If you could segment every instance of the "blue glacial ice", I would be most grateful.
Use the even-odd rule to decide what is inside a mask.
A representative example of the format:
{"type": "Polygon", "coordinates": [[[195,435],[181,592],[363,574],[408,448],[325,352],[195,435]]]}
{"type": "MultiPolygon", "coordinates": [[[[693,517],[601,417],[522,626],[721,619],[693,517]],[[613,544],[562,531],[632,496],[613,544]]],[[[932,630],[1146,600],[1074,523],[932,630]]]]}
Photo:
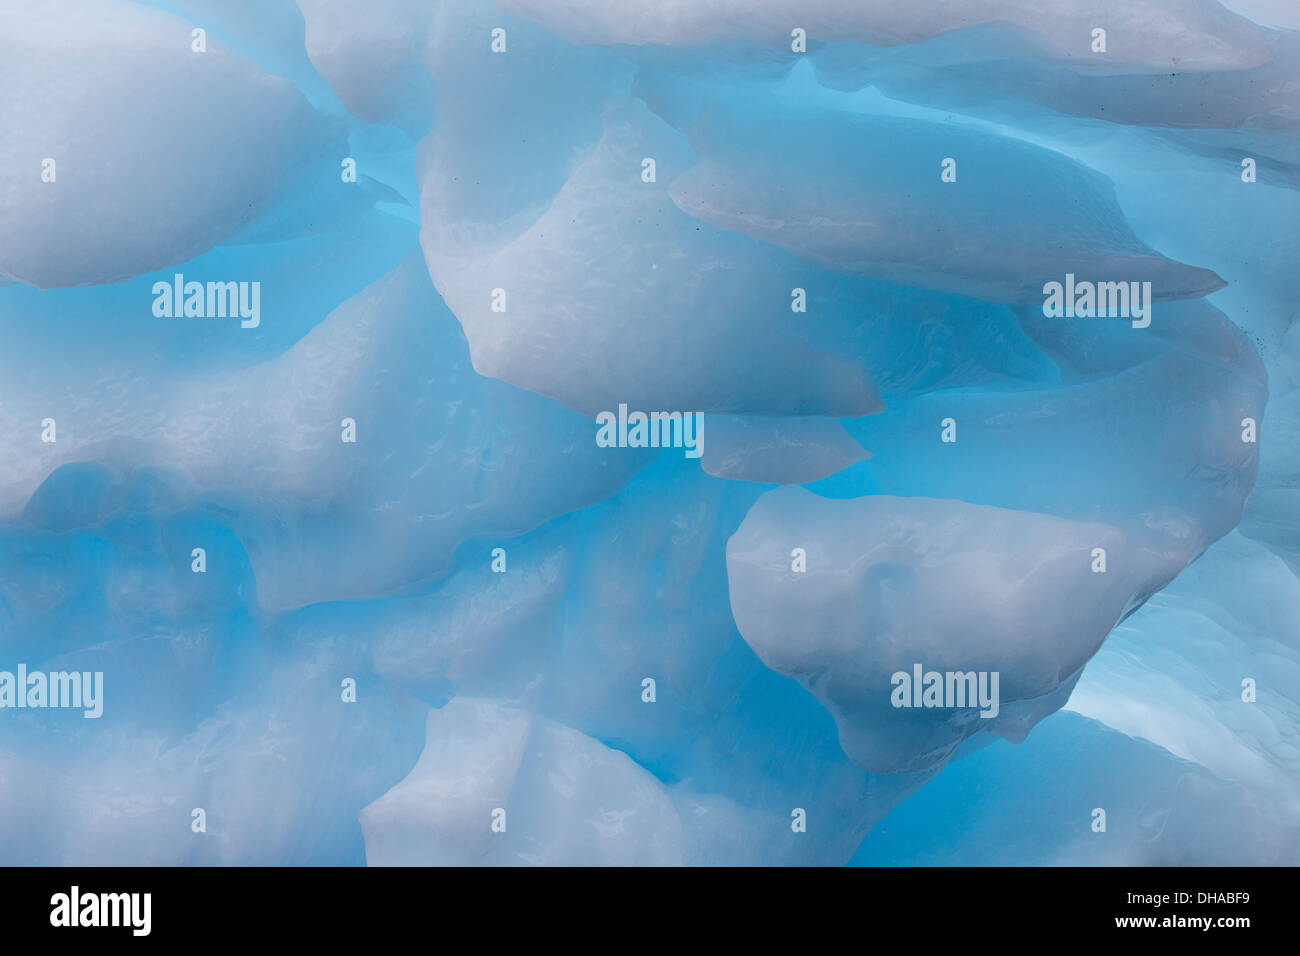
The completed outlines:
{"type": "Polygon", "coordinates": [[[0,864],[1197,864],[1300,863],[1300,18],[1285,0],[991,0],[867,3],[848,0],[371,0],[53,0],[6,6],[0,38],[0,634],[0,864]],[[596,416],[620,409],[704,414],[702,450],[599,445],[596,416]],[[1045,314],[1044,285],[1149,281],[1148,320],[1045,314]],[[9,704],[4,680],[26,671],[103,673],[103,712],[9,704]],[[914,669],[997,675],[996,707],[932,707],[896,689],[914,669]],[[154,300],[175,282],[258,284],[258,315],[160,314],[154,300]]]}

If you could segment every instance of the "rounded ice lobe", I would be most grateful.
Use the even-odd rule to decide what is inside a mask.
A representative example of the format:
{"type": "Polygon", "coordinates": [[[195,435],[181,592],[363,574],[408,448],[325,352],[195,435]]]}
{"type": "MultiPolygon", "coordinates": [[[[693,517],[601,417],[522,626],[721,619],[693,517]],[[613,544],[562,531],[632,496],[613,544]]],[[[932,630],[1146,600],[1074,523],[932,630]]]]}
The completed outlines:
{"type": "Polygon", "coordinates": [[[790,49],[793,28],[805,29],[808,41],[849,39],[880,46],[914,43],[957,30],[986,25],[1004,26],[1024,36],[1043,56],[1084,68],[1219,70],[1257,66],[1272,55],[1269,42],[1262,29],[1211,0],[1126,0],[1098,5],[1097,0],[918,0],[629,0],[615,4],[601,0],[498,0],[502,9],[540,24],[574,43],[696,45],[734,41],[737,37],[790,49]],[[1104,57],[1093,50],[1093,29],[1106,28],[1107,44],[1104,57]]]}
{"type": "Polygon", "coordinates": [[[669,865],[682,863],[683,831],[674,803],[663,784],[625,755],[577,731],[533,715],[515,706],[487,699],[458,698],[428,715],[425,750],[410,775],[360,812],[368,865],[669,865]]]}
{"type": "Polygon", "coordinates": [[[1136,545],[1116,527],[952,501],[878,496],[844,500],[825,499],[799,488],[785,488],[762,495],[726,546],[731,607],[740,633],[768,667],[800,681],[834,716],[845,753],[865,770],[884,773],[919,771],[943,765],[962,741],[981,730],[1019,741],[1037,721],[1063,706],[1082,669],[1116,623],[1182,569],[1179,556],[1136,545]],[[898,696],[900,672],[910,678],[918,672],[975,676],[993,693],[977,707],[965,698],[920,706],[920,687],[898,696]],[[1107,570],[1098,574],[1096,549],[1105,550],[1107,570]]]}
{"type": "Polygon", "coordinates": [[[285,179],[313,154],[325,135],[312,109],[290,81],[266,73],[208,35],[204,53],[193,50],[192,24],[164,12],[120,0],[55,0],[8,6],[0,46],[0,170],[0,277],[44,288],[108,283],[185,261],[229,237],[266,209],[285,179]]]}
{"type": "Polygon", "coordinates": [[[435,3],[431,0],[368,0],[362,14],[351,0],[297,0],[305,22],[305,46],[312,63],[350,112],[370,123],[391,122],[422,133],[427,128],[432,104],[429,78],[423,67],[422,58],[435,3]]]}
{"type": "Polygon", "coordinates": [[[1171,261],[1140,242],[1130,229],[1106,179],[1060,154],[1014,139],[928,121],[834,112],[746,115],[715,106],[703,112],[690,141],[702,160],[673,181],[668,191],[675,205],[697,219],[780,246],[807,262],[831,270],[1003,303],[1044,303],[1045,285],[1071,275],[1079,282],[1147,282],[1154,300],[1197,298],[1223,287],[1224,281],[1212,271],[1171,261]],[[957,181],[942,181],[941,162],[953,161],[957,181]]]}
{"type": "Polygon", "coordinates": [[[464,328],[476,371],[549,396],[591,417],[626,402],[630,408],[774,415],[865,415],[882,408],[874,386],[858,365],[807,339],[806,325],[790,321],[791,292],[807,273],[780,251],[699,223],[675,207],[664,186],[692,162],[681,136],[637,101],[626,101],[605,113],[603,138],[580,162],[541,216],[515,236],[477,243],[467,240],[472,221],[451,229],[447,208],[465,207],[481,190],[469,175],[452,176],[435,150],[422,150],[422,247],[435,285],[464,328]],[[655,159],[655,179],[643,179],[645,157],[655,159]]]}
{"type": "MultiPolygon", "coordinates": [[[[1224,129],[1294,132],[1300,125],[1300,31],[1277,33],[1273,57],[1256,67],[1204,73],[1177,69],[1157,74],[1127,73],[1096,75],[1063,68],[1051,63],[1012,60],[936,63],[921,92],[916,91],[917,72],[906,64],[898,70],[858,66],[863,59],[856,47],[833,51],[819,67],[830,84],[855,88],[875,82],[911,99],[934,102],[942,98],[965,111],[987,105],[1001,98],[1031,97],[1059,112],[1117,123],[1186,129],[1220,130],[1211,142],[1222,149],[1226,145],[1224,129]]],[[[1286,149],[1289,144],[1284,140],[1277,148],[1286,149]]]]}

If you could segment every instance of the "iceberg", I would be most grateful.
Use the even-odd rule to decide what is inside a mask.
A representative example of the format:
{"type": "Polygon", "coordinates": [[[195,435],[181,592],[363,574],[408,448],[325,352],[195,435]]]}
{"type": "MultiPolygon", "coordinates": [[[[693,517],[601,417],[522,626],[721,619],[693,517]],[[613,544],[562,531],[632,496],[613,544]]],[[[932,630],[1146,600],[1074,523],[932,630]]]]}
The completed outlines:
{"type": "Polygon", "coordinates": [[[1300,21],[1282,0],[1021,1],[581,0],[51,0],[7,6],[0,44],[0,672],[0,862],[45,866],[1220,865],[1293,863],[1300,843],[1300,229],[1300,21]]]}

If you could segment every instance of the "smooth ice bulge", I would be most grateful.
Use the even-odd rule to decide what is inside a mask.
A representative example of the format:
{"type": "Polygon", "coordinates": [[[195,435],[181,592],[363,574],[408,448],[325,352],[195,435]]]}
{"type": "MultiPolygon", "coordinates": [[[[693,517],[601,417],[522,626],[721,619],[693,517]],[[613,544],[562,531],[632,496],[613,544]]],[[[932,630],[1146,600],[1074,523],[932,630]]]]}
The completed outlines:
{"type": "Polygon", "coordinates": [[[409,776],[361,812],[369,865],[549,864],[554,865],[669,865],[682,863],[682,825],[662,783],[625,756],[581,734],[498,702],[459,698],[429,715],[425,750],[409,776]]]}
{"type": "Polygon", "coordinates": [[[967,736],[985,730],[1018,740],[1041,718],[1062,705],[1082,668],[1115,624],[1178,571],[1167,555],[1137,547],[1115,528],[950,501],[879,496],[834,502],[793,487],[768,493],[758,500],[727,546],[728,579],[737,628],[768,667],[798,679],[835,715],[845,753],[871,772],[919,771],[943,763],[967,736]],[[894,674],[911,674],[922,671],[988,674],[1001,701],[932,710],[911,710],[911,683],[902,698],[894,694],[894,674]],[[1110,567],[1098,574],[1096,548],[1108,555],[1110,567]]]}
{"type": "Polygon", "coordinates": [[[1194,70],[1230,69],[1257,65],[1267,60],[1272,50],[1259,27],[1216,4],[1191,0],[1145,0],[1107,5],[1103,12],[1088,0],[983,0],[956,5],[934,0],[899,5],[882,0],[855,3],[850,0],[764,0],[758,3],[729,0],[655,2],[640,0],[618,6],[565,0],[502,0],[501,6],[512,13],[537,21],[574,42],[614,44],[684,44],[723,43],[741,36],[772,45],[788,45],[793,23],[815,37],[847,38],[879,46],[918,42],[950,31],[990,24],[1008,27],[1026,36],[1044,55],[1076,65],[1088,65],[1087,44],[1068,42],[1069,37],[1089,38],[1101,13],[1117,37],[1110,65],[1141,71],[1176,67],[1194,70]]]}
{"type": "Polygon", "coordinates": [[[0,278],[48,287],[108,283],[187,260],[231,236],[269,207],[279,189],[330,146],[334,136],[291,82],[266,72],[212,38],[204,38],[204,52],[194,50],[193,25],[177,17],[125,0],[58,0],[52,3],[7,5],[0,41],[0,125],[9,131],[0,145],[0,168],[13,171],[0,186],[0,278]]]}
{"type": "Polygon", "coordinates": [[[733,103],[727,113],[708,111],[699,117],[691,144],[703,159],[676,179],[668,190],[677,206],[696,218],[773,243],[823,268],[999,302],[1043,302],[1043,285],[1071,273],[1081,281],[1150,281],[1157,300],[1199,297],[1222,287],[1224,281],[1209,270],[1173,262],[1144,246],[1127,227],[1109,184],[1075,162],[1015,140],[913,120],[821,113],[736,117],[733,103]],[[938,175],[944,161],[950,163],[957,181],[947,183],[938,175]]]}

